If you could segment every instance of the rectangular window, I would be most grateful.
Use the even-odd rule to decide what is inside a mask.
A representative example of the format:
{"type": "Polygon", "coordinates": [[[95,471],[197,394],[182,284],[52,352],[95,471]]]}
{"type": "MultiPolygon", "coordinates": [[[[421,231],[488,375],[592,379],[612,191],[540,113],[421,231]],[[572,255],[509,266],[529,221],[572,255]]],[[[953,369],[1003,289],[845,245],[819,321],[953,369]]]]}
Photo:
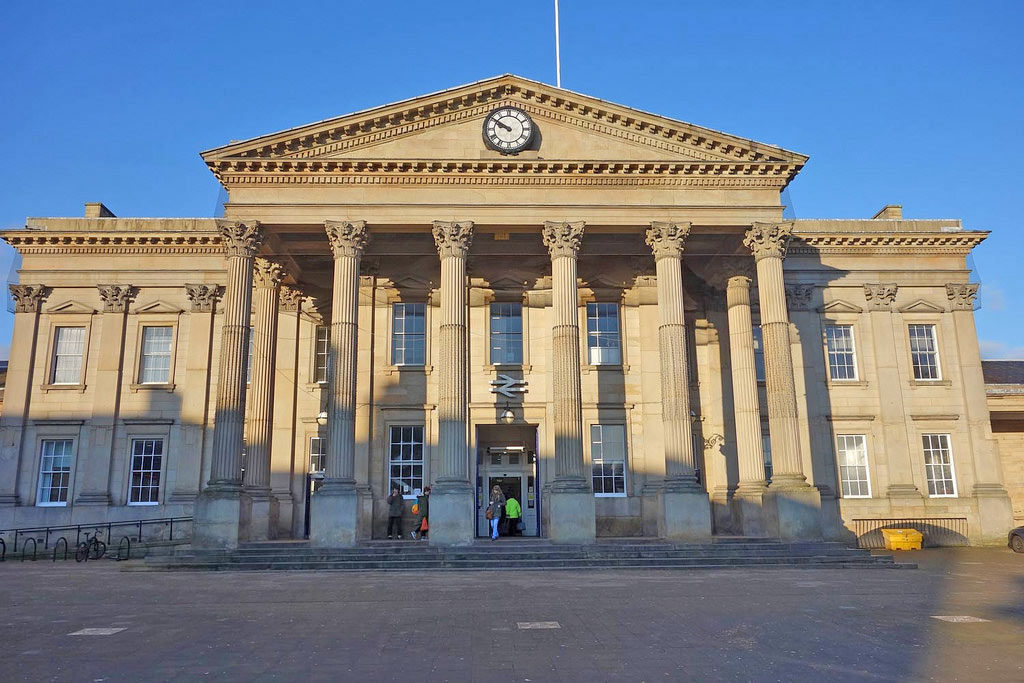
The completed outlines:
{"type": "Polygon", "coordinates": [[[909,328],[909,338],[914,376],[915,380],[937,380],[941,379],[935,326],[928,324],[911,324],[909,328]]]}
{"type": "Polygon", "coordinates": [[[73,441],[69,439],[47,439],[42,441],[39,486],[37,505],[42,506],[66,506],[68,501],[73,441]]]}
{"type": "Polygon", "coordinates": [[[765,381],[765,366],[763,342],[762,331],[759,325],[752,326],[752,330],[756,379],[759,383],[765,381]]]}
{"type": "Polygon", "coordinates": [[[393,486],[397,486],[405,496],[411,496],[414,490],[423,488],[423,465],[424,459],[423,426],[419,425],[390,426],[389,447],[389,491],[393,486]]]}
{"type": "Polygon", "coordinates": [[[922,438],[925,461],[927,483],[929,496],[934,497],[956,497],[956,489],[949,434],[923,434],[922,438]]]}
{"type": "Polygon", "coordinates": [[[589,357],[589,362],[594,365],[616,365],[621,364],[621,350],[619,312],[619,305],[612,303],[587,303],[587,338],[589,357]]]}
{"type": "Polygon", "coordinates": [[[593,489],[596,496],[625,496],[625,468],[626,464],[625,425],[591,425],[591,449],[593,489]]]}
{"type": "Polygon", "coordinates": [[[253,328],[250,324],[247,334],[248,341],[247,350],[246,373],[246,384],[251,383],[254,352],[254,339],[253,328]]]}
{"type": "Polygon", "coordinates": [[[761,436],[762,452],[765,474],[765,481],[770,482],[772,478],[773,472],[771,446],[770,434],[763,431],[761,436]]]}
{"type": "Polygon", "coordinates": [[[166,384],[170,382],[171,351],[173,332],[173,328],[169,326],[145,326],[143,329],[141,354],[139,370],[139,384],[166,384]]]}
{"type": "Polygon", "coordinates": [[[490,363],[494,365],[510,364],[515,365],[522,364],[523,360],[522,303],[492,303],[490,307],[490,363]]]}
{"type": "Polygon", "coordinates": [[[329,355],[329,327],[321,325],[316,327],[315,332],[314,365],[313,381],[317,383],[323,383],[327,382],[328,363],[329,355]]]}
{"type": "Polygon", "coordinates": [[[397,365],[425,365],[425,303],[397,303],[392,305],[392,364],[397,365]]]}
{"type": "Polygon", "coordinates": [[[835,380],[857,380],[857,374],[853,330],[852,325],[826,325],[826,338],[830,379],[835,380]]]}
{"type": "Polygon", "coordinates": [[[309,445],[309,472],[324,472],[326,464],[326,447],[327,439],[319,437],[311,437],[309,445]]]}
{"type": "Polygon", "coordinates": [[[164,439],[141,438],[131,440],[131,472],[128,505],[155,505],[159,503],[159,497],[164,439]]]}
{"type": "Polygon", "coordinates": [[[870,488],[868,476],[868,464],[866,444],[866,437],[862,435],[840,435],[836,436],[837,459],[839,464],[841,488],[843,497],[870,497],[870,488]]]}
{"type": "Polygon", "coordinates": [[[84,350],[85,332],[85,327],[56,327],[54,349],[52,376],[52,384],[80,384],[82,380],[82,367],[84,350]]]}

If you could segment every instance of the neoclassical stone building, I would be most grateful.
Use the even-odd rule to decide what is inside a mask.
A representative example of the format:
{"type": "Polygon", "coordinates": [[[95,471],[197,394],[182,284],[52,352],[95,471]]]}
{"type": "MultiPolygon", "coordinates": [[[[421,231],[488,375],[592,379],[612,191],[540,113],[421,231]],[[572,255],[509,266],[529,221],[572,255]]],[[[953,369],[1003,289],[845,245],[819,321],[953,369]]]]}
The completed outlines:
{"type": "Polygon", "coordinates": [[[682,540],[729,534],[862,539],[894,520],[926,527],[936,542],[1004,542],[1012,512],[991,430],[973,315],[975,294],[964,259],[988,233],[964,228],[958,220],[906,220],[894,205],[865,220],[785,220],[780,194],[808,159],[800,154],[507,75],[209,150],[201,157],[229,194],[223,219],[118,218],[97,203],[81,218],[36,218],[1,236],[23,256],[0,448],[0,527],[193,515],[195,542],[230,547],[245,539],[309,537],[314,544],[339,547],[384,534],[387,491],[395,484],[408,496],[430,484],[432,543],[459,545],[485,533],[486,492],[496,484],[523,502],[526,534],[583,543],[597,536],[659,536],[682,540]]]}

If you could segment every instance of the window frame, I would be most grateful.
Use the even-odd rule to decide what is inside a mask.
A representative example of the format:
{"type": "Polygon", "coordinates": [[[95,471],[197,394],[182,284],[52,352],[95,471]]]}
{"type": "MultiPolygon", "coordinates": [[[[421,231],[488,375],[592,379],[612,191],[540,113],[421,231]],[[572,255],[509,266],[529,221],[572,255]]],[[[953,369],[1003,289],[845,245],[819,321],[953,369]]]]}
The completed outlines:
{"type": "Polygon", "coordinates": [[[833,383],[851,383],[860,381],[860,376],[857,349],[857,335],[854,323],[840,322],[825,320],[824,325],[825,356],[828,373],[828,382],[833,383]],[[849,330],[849,337],[850,351],[836,352],[836,355],[850,353],[853,376],[839,378],[833,376],[833,369],[837,367],[832,361],[833,352],[830,347],[829,329],[845,328],[849,330]]]}
{"type": "Polygon", "coordinates": [[[330,365],[330,325],[315,322],[312,337],[311,370],[311,384],[316,385],[325,385],[328,381],[330,365]],[[320,330],[324,330],[324,352],[321,354],[319,350],[320,340],[320,330]],[[319,373],[321,367],[318,360],[323,357],[323,376],[321,380],[319,373]]]}
{"type": "MultiPolygon", "coordinates": [[[[487,347],[486,351],[488,364],[493,367],[505,367],[524,368],[528,365],[527,356],[527,337],[528,321],[526,312],[528,307],[523,301],[493,301],[488,303],[486,310],[487,347]],[[493,311],[495,306],[519,306],[520,329],[519,336],[519,350],[520,360],[516,362],[503,361],[497,363],[494,358],[494,341],[495,333],[493,327],[494,316],[493,311]]],[[[502,336],[516,333],[497,333],[502,336]]]]}
{"type": "MultiPolygon", "coordinates": [[[[135,507],[150,507],[162,504],[166,481],[166,464],[168,457],[167,449],[168,439],[165,435],[132,434],[127,436],[128,446],[128,465],[127,492],[125,502],[126,506],[135,507]],[[139,470],[144,472],[157,473],[156,500],[144,501],[132,501],[132,495],[135,488],[133,478],[135,471],[135,457],[160,457],[160,463],[158,469],[139,470]],[[147,441],[160,442],[161,446],[160,454],[152,454],[148,456],[144,454],[136,455],[135,450],[135,443],[147,441]]],[[[152,485],[144,488],[153,489],[152,485]]],[[[145,487],[139,486],[140,490],[145,487]]]]}
{"type": "Polygon", "coordinates": [[[583,309],[586,356],[586,363],[591,366],[598,367],[622,367],[624,363],[624,357],[622,339],[622,306],[620,302],[600,301],[591,301],[584,304],[583,309]],[[604,361],[594,360],[593,352],[608,347],[594,346],[590,343],[593,334],[599,338],[614,334],[618,356],[617,361],[604,361]],[[600,312],[601,307],[614,307],[615,329],[614,333],[599,330],[591,331],[590,327],[591,315],[591,307],[598,311],[598,316],[593,319],[599,323],[601,319],[600,312]]]}
{"type": "Polygon", "coordinates": [[[834,440],[835,454],[840,497],[846,499],[872,499],[871,471],[870,460],[868,448],[868,435],[863,433],[836,433],[834,440]],[[859,438],[861,447],[863,451],[863,465],[849,465],[842,463],[841,456],[849,452],[840,448],[840,440],[845,438],[859,438]],[[844,469],[854,468],[864,467],[864,479],[848,480],[857,484],[859,490],[862,481],[868,493],[848,494],[845,489],[844,469]]]}
{"type": "Polygon", "coordinates": [[[752,324],[752,346],[754,358],[755,379],[758,384],[762,384],[766,383],[766,372],[763,333],[759,319],[756,324],[752,324]]]}
{"type": "MultiPolygon", "coordinates": [[[[427,426],[423,421],[407,420],[396,420],[385,425],[386,450],[384,461],[385,465],[385,496],[390,494],[392,483],[396,478],[392,476],[392,466],[420,466],[419,486],[411,486],[408,493],[402,492],[404,500],[413,500],[417,498],[414,492],[418,489],[422,491],[428,480],[427,468],[429,460],[429,455],[427,451],[427,426]],[[396,443],[393,439],[394,430],[407,428],[420,429],[420,459],[401,460],[392,459],[392,450],[396,443]]],[[[398,441],[398,445],[415,445],[416,441],[398,441]]],[[[416,478],[412,473],[409,478],[415,482],[416,478]]],[[[397,479],[401,482],[401,475],[397,479]]]]}
{"type": "Polygon", "coordinates": [[[307,437],[307,473],[323,473],[326,471],[327,443],[327,438],[318,434],[314,434],[307,437]],[[318,456],[322,465],[320,469],[313,469],[312,459],[314,454],[313,443],[317,441],[318,449],[318,456]]]}
{"type": "MultiPolygon", "coordinates": [[[[590,481],[593,492],[594,498],[623,498],[628,497],[629,475],[629,450],[628,446],[629,430],[627,423],[613,420],[605,421],[592,421],[588,426],[588,432],[587,445],[589,457],[590,473],[590,481]],[[593,469],[595,465],[617,464],[620,460],[613,460],[609,463],[605,462],[603,445],[605,441],[603,437],[603,432],[606,427],[615,427],[622,430],[622,451],[621,455],[623,492],[598,492],[594,484],[595,477],[593,469]],[[595,459],[595,449],[594,430],[595,426],[602,431],[602,453],[600,457],[595,459]]],[[[601,478],[606,480],[610,476],[602,473],[601,478]]],[[[614,483],[615,476],[614,472],[610,477],[614,483]]]]}
{"type": "Polygon", "coordinates": [[[925,321],[917,322],[905,321],[907,333],[907,348],[910,361],[911,381],[921,383],[940,383],[944,382],[940,345],[938,331],[939,323],[932,321],[925,321]],[[915,356],[910,329],[916,327],[923,327],[931,329],[931,340],[934,347],[934,363],[936,376],[926,378],[918,377],[918,367],[915,363],[915,356]]]}
{"type": "MultiPolygon", "coordinates": [[[[77,452],[77,440],[74,436],[54,434],[38,437],[36,452],[39,457],[36,468],[35,507],[68,507],[71,501],[74,485],[75,464],[77,452]],[[67,482],[66,486],[57,488],[66,488],[66,496],[64,501],[43,501],[43,481],[44,473],[43,466],[46,457],[54,457],[44,455],[43,450],[46,443],[59,442],[70,442],[70,454],[66,456],[71,460],[66,470],[67,482]]],[[[44,472],[52,475],[56,470],[51,469],[44,472]]],[[[54,487],[46,487],[46,491],[51,491],[54,487]]]]}
{"type": "Polygon", "coordinates": [[[134,374],[135,381],[132,386],[133,390],[144,388],[165,388],[174,386],[174,378],[176,359],[178,329],[177,322],[177,315],[172,319],[155,317],[138,320],[136,335],[136,352],[134,374]],[[144,382],[142,378],[145,346],[145,332],[147,328],[171,328],[171,334],[169,352],[169,364],[166,381],[160,382],[144,382]]]}
{"type": "MultiPolygon", "coordinates": [[[[952,432],[921,432],[922,455],[925,473],[925,481],[928,498],[959,498],[959,493],[956,475],[954,454],[952,441],[952,432]],[[929,477],[929,467],[945,467],[948,463],[928,464],[928,455],[929,449],[925,444],[926,437],[938,437],[945,439],[945,447],[948,458],[949,478],[953,493],[931,493],[931,486],[932,481],[929,477]]],[[[943,483],[948,480],[942,479],[943,483]]]]}
{"type": "Polygon", "coordinates": [[[428,313],[429,307],[425,301],[391,301],[388,306],[388,356],[391,366],[398,368],[426,368],[429,364],[429,349],[428,345],[429,333],[429,317],[428,313]],[[396,313],[399,307],[405,308],[410,306],[422,308],[423,331],[421,334],[405,332],[403,323],[403,332],[399,333],[396,330],[396,313]],[[398,337],[404,338],[422,336],[422,351],[423,357],[421,362],[397,362],[395,342],[398,337]]]}
{"type": "Polygon", "coordinates": [[[48,341],[48,356],[46,380],[44,386],[51,388],[84,388],[89,349],[90,333],[90,325],[83,322],[71,321],[55,321],[51,324],[50,337],[48,341]],[[61,329],[79,329],[83,331],[81,358],[77,382],[55,382],[57,369],[57,357],[58,337],[61,329]]]}

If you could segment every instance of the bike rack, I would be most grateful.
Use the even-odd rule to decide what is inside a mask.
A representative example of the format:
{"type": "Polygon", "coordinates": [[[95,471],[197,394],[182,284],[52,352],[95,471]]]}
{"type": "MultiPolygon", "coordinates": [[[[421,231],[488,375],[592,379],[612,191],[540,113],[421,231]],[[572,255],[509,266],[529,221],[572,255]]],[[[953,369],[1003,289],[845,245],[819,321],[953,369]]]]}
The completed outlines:
{"type": "Polygon", "coordinates": [[[56,542],[53,550],[53,554],[52,561],[56,562],[58,550],[62,541],[64,544],[64,555],[63,560],[67,560],[68,552],[68,545],[67,541],[65,537],[60,537],[56,542]]]}
{"type": "Polygon", "coordinates": [[[123,536],[119,543],[116,559],[118,561],[126,560],[130,559],[131,545],[131,539],[127,536],[123,536]],[[126,551],[124,559],[121,557],[121,553],[122,547],[126,547],[126,551]]]}
{"type": "Polygon", "coordinates": [[[30,537],[23,543],[22,548],[21,561],[24,561],[26,554],[27,543],[31,541],[33,545],[33,550],[32,561],[36,561],[37,557],[37,542],[35,538],[30,537]]]}

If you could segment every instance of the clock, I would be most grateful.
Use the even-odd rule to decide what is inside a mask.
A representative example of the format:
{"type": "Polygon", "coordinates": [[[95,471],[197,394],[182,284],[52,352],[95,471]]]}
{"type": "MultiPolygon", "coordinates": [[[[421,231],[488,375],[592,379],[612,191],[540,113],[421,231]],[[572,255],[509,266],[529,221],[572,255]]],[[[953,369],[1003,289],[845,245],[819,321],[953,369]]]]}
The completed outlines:
{"type": "Polygon", "coordinates": [[[533,121],[525,111],[515,107],[502,107],[490,113],[484,121],[483,133],[488,146],[504,154],[515,154],[526,148],[532,140],[535,129],[533,121]]]}

